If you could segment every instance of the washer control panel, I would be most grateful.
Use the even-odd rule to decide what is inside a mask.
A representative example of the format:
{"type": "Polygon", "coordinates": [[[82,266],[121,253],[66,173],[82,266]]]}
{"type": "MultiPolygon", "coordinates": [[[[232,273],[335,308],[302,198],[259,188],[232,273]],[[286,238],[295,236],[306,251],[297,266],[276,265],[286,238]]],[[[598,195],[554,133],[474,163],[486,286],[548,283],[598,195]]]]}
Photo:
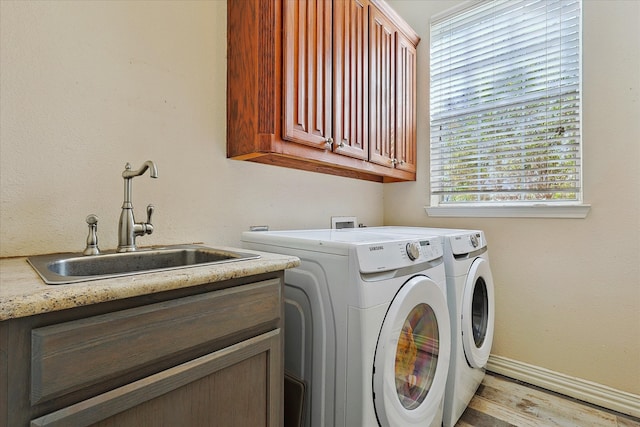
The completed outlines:
{"type": "Polygon", "coordinates": [[[419,242],[410,242],[406,244],[406,252],[410,260],[415,260],[420,257],[420,247],[418,243],[419,242]]]}
{"type": "Polygon", "coordinates": [[[433,261],[443,256],[443,249],[440,237],[429,237],[431,238],[409,239],[402,239],[371,244],[365,244],[357,245],[356,249],[360,271],[364,273],[376,272],[396,269],[410,266],[422,262],[433,261]]]}

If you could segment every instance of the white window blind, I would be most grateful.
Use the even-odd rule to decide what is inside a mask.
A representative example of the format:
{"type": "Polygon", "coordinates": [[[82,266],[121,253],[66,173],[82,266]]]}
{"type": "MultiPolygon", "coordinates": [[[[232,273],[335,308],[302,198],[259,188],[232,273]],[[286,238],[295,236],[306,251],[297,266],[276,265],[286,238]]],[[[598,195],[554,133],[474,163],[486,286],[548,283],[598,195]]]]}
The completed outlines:
{"type": "Polygon", "coordinates": [[[431,206],[466,204],[526,204],[582,201],[581,178],[581,4],[579,0],[497,0],[476,2],[465,8],[434,19],[431,23],[430,83],[431,157],[431,206]]]}

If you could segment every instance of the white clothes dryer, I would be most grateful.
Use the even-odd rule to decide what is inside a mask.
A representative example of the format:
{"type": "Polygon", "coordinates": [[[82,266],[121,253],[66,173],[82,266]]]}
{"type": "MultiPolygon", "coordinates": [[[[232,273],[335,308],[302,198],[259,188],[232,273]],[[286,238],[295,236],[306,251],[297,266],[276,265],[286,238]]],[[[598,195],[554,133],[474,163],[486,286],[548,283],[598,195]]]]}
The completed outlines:
{"type": "Polygon", "coordinates": [[[479,230],[446,229],[413,227],[386,226],[365,228],[368,232],[385,233],[416,238],[435,235],[442,237],[447,283],[447,295],[451,319],[452,342],[450,366],[444,405],[443,427],[453,427],[463,413],[484,377],[486,364],[490,354],[493,340],[495,313],[494,284],[489,262],[488,248],[484,232],[479,230]]]}
{"type": "Polygon", "coordinates": [[[446,278],[440,237],[423,237],[419,239],[343,229],[339,230],[317,230],[246,232],[242,234],[243,247],[264,251],[294,255],[301,259],[300,266],[285,271],[285,369],[307,384],[304,425],[308,427],[372,427],[441,426],[443,406],[451,345],[450,323],[446,298],[446,278]]]}

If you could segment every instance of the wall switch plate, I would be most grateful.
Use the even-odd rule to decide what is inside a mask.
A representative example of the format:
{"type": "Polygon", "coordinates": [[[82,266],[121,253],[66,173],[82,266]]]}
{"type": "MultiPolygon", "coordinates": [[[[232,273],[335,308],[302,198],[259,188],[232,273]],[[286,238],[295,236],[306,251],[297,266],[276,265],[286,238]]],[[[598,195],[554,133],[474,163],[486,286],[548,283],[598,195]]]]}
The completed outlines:
{"type": "Polygon", "coordinates": [[[357,217],[353,216],[331,216],[331,229],[357,228],[357,217]]]}

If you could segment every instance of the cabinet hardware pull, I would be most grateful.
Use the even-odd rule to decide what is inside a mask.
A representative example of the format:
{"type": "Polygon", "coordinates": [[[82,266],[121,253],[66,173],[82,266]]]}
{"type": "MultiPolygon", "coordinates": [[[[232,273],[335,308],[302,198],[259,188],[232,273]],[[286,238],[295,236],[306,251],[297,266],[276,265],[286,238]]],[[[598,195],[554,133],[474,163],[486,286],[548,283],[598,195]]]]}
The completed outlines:
{"type": "Polygon", "coordinates": [[[328,138],[325,143],[325,149],[330,150],[333,144],[333,140],[332,138],[328,138]]]}

